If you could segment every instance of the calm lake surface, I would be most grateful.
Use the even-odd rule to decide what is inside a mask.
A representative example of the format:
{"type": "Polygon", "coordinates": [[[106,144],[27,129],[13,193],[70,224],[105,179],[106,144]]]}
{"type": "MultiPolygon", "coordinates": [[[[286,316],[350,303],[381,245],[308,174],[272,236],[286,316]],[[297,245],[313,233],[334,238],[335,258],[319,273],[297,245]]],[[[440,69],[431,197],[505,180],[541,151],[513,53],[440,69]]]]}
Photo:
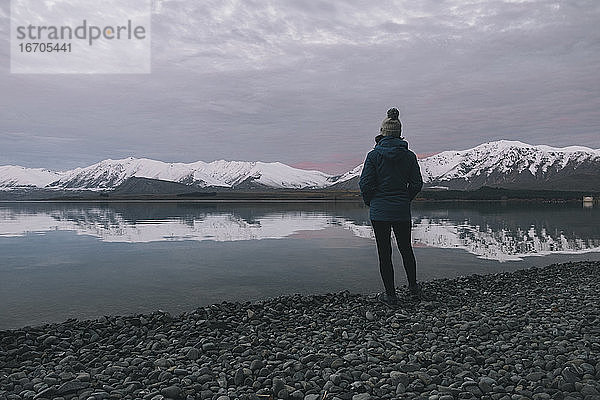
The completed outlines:
{"type": "MultiPolygon", "coordinates": [[[[217,302],[238,300],[245,301],[293,293],[320,293],[344,290],[366,293],[381,290],[374,237],[368,218],[368,209],[359,204],[309,203],[160,203],[34,203],[0,203],[0,329],[62,321],[68,318],[95,318],[101,315],[141,313],[161,309],[176,313],[217,302]]],[[[413,237],[419,280],[425,280],[477,273],[491,273],[576,260],[600,260],[600,209],[574,204],[565,205],[465,204],[413,204],[413,237]]],[[[394,248],[397,286],[406,283],[400,256],[394,248]]]]}

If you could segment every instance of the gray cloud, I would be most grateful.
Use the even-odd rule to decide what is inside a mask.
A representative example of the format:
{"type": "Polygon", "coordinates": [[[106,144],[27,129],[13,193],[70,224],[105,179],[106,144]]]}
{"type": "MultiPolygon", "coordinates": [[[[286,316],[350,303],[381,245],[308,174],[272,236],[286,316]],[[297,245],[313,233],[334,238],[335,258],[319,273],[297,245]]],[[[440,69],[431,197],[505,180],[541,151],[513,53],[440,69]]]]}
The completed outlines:
{"type": "Polygon", "coordinates": [[[592,1],[416,1],[339,1],[217,1],[165,0],[156,3],[152,24],[152,75],[10,75],[7,46],[8,1],[2,0],[0,10],[0,34],[3,40],[0,80],[0,164],[69,168],[108,158],[136,156],[172,161],[188,161],[222,159],[280,161],[290,164],[324,165],[331,173],[346,170],[359,163],[370,148],[388,106],[400,106],[406,136],[415,152],[424,153],[468,147],[502,138],[561,146],[579,144],[597,148],[600,119],[600,81],[596,75],[600,60],[599,3],[592,1]]]}

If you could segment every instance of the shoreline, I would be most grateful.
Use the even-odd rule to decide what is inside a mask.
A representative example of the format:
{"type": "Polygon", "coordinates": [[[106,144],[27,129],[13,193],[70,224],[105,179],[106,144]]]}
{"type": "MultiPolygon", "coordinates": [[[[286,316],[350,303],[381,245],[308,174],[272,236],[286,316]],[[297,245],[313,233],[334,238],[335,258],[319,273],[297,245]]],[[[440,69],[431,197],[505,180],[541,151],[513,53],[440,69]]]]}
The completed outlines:
{"type": "MultiPolygon", "coordinates": [[[[51,191],[44,189],[14,189],[0,192],[0,202],[7,202],[159,202],[237,203],[242,202],[259,203],[263,202],[284,203],[308,202],[313,203],[352,203],[363,204],[360,192],[356,190],[302,189],[242,190],[226,189],[210,191],[172,192],[161,190],[147,192],[103,190],[63,190],[51,191]]],[[[413,201],[419,203],[455,202],[460,203],[478,202],[537,203],[584,203],[592,206],[599,203],[600,192],[583,190],[569,191],[550,189],[509,189],[485,187],[474,190],[461,190],[453,189],[445,190],[423,189],[413,201]],[[591,196],[592,200],[586,203],[583,201],[585,196],[591,196]]]]}
{"type": "MultiPolygon", "coordinates": [[[[75,198],[71,199],[45,199],[13,200],[0,200],[0,204],[19,203],[106,203],[108,204],[129,203],[238,203],[248,204],[259,203],[337,203],[364,205],[361,199],[335,199],[329,198],[317,199],[297,198],[263,199],[251,198],[229,199],[210,199],[170,198],[92,198],[88,199],[75,198]]],[[[589,203],[584,202],[579,199],[532,199],[520,198],[498,199],[428,199],[417,198],[411,202],[417,204],[455,203],[459,204],[472,203],[530,204],[568,204],[572,205],[577,204],[590,207],[591,208],[598,205],[597,201],[589,203]]]]}
{"type": "Polygon", "coordinates": [[[214,304],[175,316],[162,312],[124,316],[106,316],[93,320],[70,320],[60,323],[0,331],[0,399],[106,399],[133,398],[216,399],[220,400],[280,398],[305,400],[415,398],[446,400],[475,398],[496,399],[600,399],[600,262],[583,261],[488,275],[477,275],[423,282],[424,299],[420,302],[402,295],[400,307],[391,309],[376,301],[373,296],[345,292],[306,296],[288,295],[255,302],[214,304]]]}

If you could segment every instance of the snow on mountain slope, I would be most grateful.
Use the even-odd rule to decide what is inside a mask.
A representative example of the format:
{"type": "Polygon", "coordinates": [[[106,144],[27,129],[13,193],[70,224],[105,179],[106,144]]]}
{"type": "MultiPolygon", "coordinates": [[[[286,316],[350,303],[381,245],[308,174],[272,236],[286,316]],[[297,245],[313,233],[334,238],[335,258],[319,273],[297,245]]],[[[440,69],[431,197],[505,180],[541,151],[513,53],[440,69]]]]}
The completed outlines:
{"type": "MultiPolygon", "coordinates": [[[[445,187],[457,189],[476,189],[482,186],[495,186],[513,188],[563,189],[566,190],[596,190],[600,185],[600,151],[580,146],[573,146],[562,148],[556,148],[544,145],[531,145],[516,141],[502,140],[483,144],[467,150],[442,152],[418,160],[426,187],[445,187]]],[[[357,190],[363,164],[340,176],[332,188],[357,190]]]]}
{"type": "Polygon", "coordinates": [[[91,166],[66,172],[61,178],[48,186],[52,188],[66,188],[89,189],[93,190],[114,188],[130,177],[137,177],[166,180],[204,187],[212,186],[217,187],[234,187],[248,181],[275,188],[319,188],[328,186],[335,177],[319,171],[308,171],[293,168],[281,163],[230,161],[221,160],[208,163],[200,161],[188,164],[182,163],[168,163],[147,159],[128,158],[119,160],[105,160],[91,166]]]}
{"type": "Polygon", "coordinates": [[[494,142],[485,143],[470,149],[459,151],[445,151],[423,159],[419,161],[424,181],[428,183],[442,184],[449,183],[459,188],[468,189],[485,185],[508,184],[526,184],[534,182],[540,183],[552,181],[560,181],[574,175],[578,169],[580,174],[596,171],[600,168],[600,151],[580,146],[573,146],[562,148],[557,148],[544,145],[530,145],[517,141],[502,140],[494,142]]]}
{"type": "Polygon", "coordinates": [[[249,179],[255,182],[265,186],[277,188],[320,188],[328,186],[336,177],[319,171],[313,171],[298,169],[289,166],[278,162],[271,163],[257,162],[229,161],[220,160],[209,163],[200,162],[193,164],[197,166],[197,177],[207,176],[216,181],[222,182],[223,186],[234,187],[249,179]]]}
{"type": "Polygon", "coordinates": [[[0,166],[0,188],[8,188],[39,187],[43,187],[56,180],[62,176],[62,173],[39,168],[27,168],[19,166],[8,165],[6,166],[0,166]]]}
{"type": "Polygon", "coordinates": [[[347,181],[355,177],[359,177],[362,173],[363,168],[363,164],[361,164],[356,167],[340,176],[336,183],[339,183],[347,181]]]}
{"type": "Polygon", "coordinates": [[[193,164],[169,163],[147,159],[138,159],[131,157],[126,159],[116,160],[108,159],[84,168],[77,168],[67,172],[59,179],[49,185],[50,188],[106,189],[114,188],[122,183],[127,179],[131,177],[137,177],[166,180],[178,182],[193,183],[197,182],[202,186],[208,186],[212,185],[221,186],[220,182],[207,178],[209,182],[204,181],[194,177],[194,171],[193,164]]]}
{"type": "MultiPolygon", "coordinates": [[[[147,159],[130,158],[118,160],[105,160],[87,167],[61,172],[12,166],[0,167],[0,190],[18,187],[44,187],[58,189],[81,189],[94,190],[115,188],[131,177],[158,179],[202,187],[261,187],[300,189],[309,188],[358,189],[357,183],[363,168],[362,164],[340,176],[330,175],[322,172],[298,169],[278,162],[270,163],[260,162],[226,161],[183,163],[169,163],[147,159]]],[[[544,145],[530,145],[516,141],[501,140],[482,144],[470,149],[458,151],[446,151],[418,160],[424,180],[429,186],[443,186],[459,189],[474,189],[484,186],[578,190],[600,187],[600,151],[580,146],[557,148],[544,145]]]]}

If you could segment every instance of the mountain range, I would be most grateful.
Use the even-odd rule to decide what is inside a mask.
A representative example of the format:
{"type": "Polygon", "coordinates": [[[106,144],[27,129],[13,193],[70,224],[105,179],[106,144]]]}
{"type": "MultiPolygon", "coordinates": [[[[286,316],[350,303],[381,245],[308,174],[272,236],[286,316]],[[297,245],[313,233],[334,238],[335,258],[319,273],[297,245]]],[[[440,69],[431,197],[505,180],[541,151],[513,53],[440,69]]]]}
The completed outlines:
{"type": "MultiPolygon", "coordinates": [[[[201,161],[190,163],[169,163],[148,159],[131,157],[118,160],[105,160],[87,167],[64,171],[58,171],[9,165],[0,167],[0,190],[35,188],[63,190],[113,190],[123,186],[130,178],[144,178],[178,183],[195,189],[222,188],[245,190],[252,189],[332,189],[357,190],[362,164],[343,174],[333,175],[319,171],[298,169],[278,162],[274,163],[218,160],[209,163],[201,161]]],[[[485,186],[519,189],[599,190],[600,186],[600,150],[577,146],[558,148],[542,145],[531,145],[516,141],[501,140],[482,144],[467,150],[441,152],[418,160],[426,188],[473,190],[485,186]]]]}

